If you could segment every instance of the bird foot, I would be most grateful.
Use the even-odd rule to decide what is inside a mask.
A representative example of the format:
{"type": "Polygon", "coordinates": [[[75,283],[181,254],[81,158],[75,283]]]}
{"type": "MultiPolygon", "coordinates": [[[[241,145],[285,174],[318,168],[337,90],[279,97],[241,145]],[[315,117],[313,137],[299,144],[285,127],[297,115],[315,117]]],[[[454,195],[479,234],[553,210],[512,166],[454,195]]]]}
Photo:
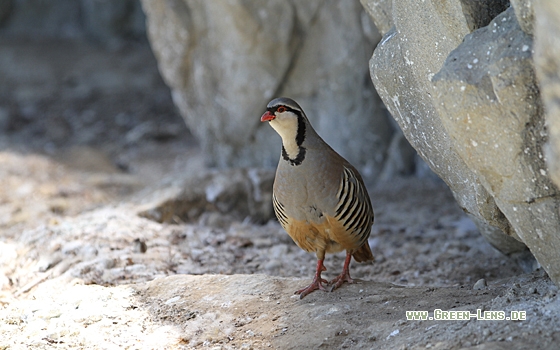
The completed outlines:
{"type": "Polygon", "coordinates": [[[343,271],[342,273],[332,280],[329,283],[331,292],[339,287],[345,282],[349,283],[350,284],[354,283],[354,281],[350,276],[350,275],[348,271],[343,271]]]}
{"type": "Polygon", "coordinates": [[[300,299],[302,299],[307,295],[316,290],[330,291],[328,289],[324,287],[322,283],[329,283],[324,279],[314,279],[312,283],[308,286],[305,288],[296,291],[294,294],[298,294],[300,295],[300,299]]]}

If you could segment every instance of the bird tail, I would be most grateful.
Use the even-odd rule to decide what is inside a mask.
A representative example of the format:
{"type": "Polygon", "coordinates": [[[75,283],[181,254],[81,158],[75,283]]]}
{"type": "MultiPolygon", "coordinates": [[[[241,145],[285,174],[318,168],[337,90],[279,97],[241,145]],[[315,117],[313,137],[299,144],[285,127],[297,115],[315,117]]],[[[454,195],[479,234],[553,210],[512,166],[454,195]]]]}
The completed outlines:
{"type": "Polygon", "coordinates": [[[370,247],[367,240],[366,240],[362,246],[352,254],[352,255],[357,262],[359,262],[374,261],[374,257],[373,255],[370,247]]]}

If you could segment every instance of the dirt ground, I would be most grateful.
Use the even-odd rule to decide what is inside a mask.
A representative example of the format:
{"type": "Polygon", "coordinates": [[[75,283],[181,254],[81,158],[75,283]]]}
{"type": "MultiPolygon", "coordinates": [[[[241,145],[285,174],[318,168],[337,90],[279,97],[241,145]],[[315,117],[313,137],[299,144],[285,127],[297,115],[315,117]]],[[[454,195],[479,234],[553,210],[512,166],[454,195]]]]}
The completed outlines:
{"type": "MultiPolygon", "coordinates": [[[[214,211],[206,212],[190,221],[179,218],[163,224],[139,215],[174,197],[197,176],[207,171],[196,143],[173,106],[169,91],[159,77],[155,60],[146,44],[129,45],[110,51],[76,42],[18,43],[3,40],[0,44],[0,207],[0,349],[165,349],[299,349],[308,348],[393,349],[558,349],[560,302],[557,288],[541,269],[528,274],[490,246],[478,233],[473,223],[461,212],[444,183],[432,179],[396,178],[369,188],[377,218],[369,242],[377,261],[371,264],[352,264],[352,276],[359,281],[330,293],[315,292],[301,300],[292,293],[311,281],[316,258],[297,247],[274,219],[263,224],[214,211]],[[472,312],[503,311],[506,318],[513,311],[526,311],[526,320],[407,320],[406,311],[428,311],[433,318],[435,309],[472,312]]],[[[327,256],[325,278],[334,278],[342,267],[344,254],[327,256]]]]}

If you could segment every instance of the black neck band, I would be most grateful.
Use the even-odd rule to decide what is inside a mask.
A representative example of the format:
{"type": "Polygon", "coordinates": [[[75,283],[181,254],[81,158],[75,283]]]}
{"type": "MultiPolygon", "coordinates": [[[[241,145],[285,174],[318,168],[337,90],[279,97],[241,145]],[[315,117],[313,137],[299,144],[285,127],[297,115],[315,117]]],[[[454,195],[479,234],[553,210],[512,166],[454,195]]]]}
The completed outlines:
{"type": "Polygon", "coordinates": [[[290,158],[285,149],[282,145],[282,158],[287,161],[293,166],[297,166],[301,164],[305,157],[306,152],[306,148],[302,146],[306,136],[306,125],[305,118],[300,110],[293,109],[285,106],[288,110],[297,116],[297,120],[298,122],[295,140],[298,147],[298,152],[295,158],[290,158]]]}
{"type": "Polygon", "coordinates": [[[297,166],[301,164],[305,157],[306,151],[307,150],[303,147],[299,146],[298,149],[298,153],[296,157],[294,158],[290,158],[285,149],[283,145],[282,147],[282,158],[286,161],[287,161],[293,166],[297,166]]]}

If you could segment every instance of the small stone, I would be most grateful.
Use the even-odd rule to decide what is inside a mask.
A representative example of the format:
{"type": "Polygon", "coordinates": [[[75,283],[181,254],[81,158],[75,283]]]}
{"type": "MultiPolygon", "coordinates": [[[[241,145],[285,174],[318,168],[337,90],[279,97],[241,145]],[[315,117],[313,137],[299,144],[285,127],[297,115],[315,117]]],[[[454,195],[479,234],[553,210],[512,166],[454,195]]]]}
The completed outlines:
{"type": "Polygon", "coordinates": [[[138,238],[136,238],[133,242],[133,251],[137,253],[145,253],[147,250],[147,246],[144,240],[142,240],[138,238]]]}
{"type": "Polygon", "coordinates": [[[484,279],[480,279],[474,284],[473,289],[474,290],[481,290],[486,289],[487,284],[485,279],[483,278],[484,279]]]}

